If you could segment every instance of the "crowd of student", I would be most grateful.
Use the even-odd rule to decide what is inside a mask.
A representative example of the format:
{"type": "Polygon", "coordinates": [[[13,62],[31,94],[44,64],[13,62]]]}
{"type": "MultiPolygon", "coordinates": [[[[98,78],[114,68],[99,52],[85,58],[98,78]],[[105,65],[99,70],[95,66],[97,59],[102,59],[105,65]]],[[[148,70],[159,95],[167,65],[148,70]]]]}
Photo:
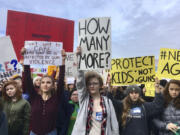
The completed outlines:
{"type": "MultiPolygon", "coordinates": [[[[65,83],[65,60],[66,54],[64,50],[62,50],[62,63],[58,77],[55,81],[54,75],[51,76],[45,75],[41,77],[37,76],[33,80],[31,76],[30,65],[24,65],[24,70],[21,76],[14,76],[7,81],[0,85],[0,97],[1,95],[0,104],[0,135],[78,135],[180,135],[180,80],[171,80],[169,81],[156,79],[155,84],[155,98],[148,98],[144,95],[146,90],[143,85],[139,86],[135,85],[120,87],[112,87],[109,80],[108,87],[103,86],[103,79],[97,72],[89,71],[85,73],[81,70],[78,70],[77,77],[74,83],[70,84],[65,83]]],[[[79,46],[77,49],[77,55],[81,55],[81,50],[79,46]]],[[[23,56],[25,49],[20,50],[23,56]]]]}

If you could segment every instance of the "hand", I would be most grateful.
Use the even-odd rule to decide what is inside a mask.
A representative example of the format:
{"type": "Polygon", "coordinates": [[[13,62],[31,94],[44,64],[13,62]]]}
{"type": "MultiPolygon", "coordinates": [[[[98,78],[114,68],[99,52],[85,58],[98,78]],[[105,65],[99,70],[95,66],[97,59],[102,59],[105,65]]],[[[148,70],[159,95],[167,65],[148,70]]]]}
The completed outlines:
{"type": "Polygon", "coordinates": [[[79,45],[76,50],[76,55],[80,55],[81,53],[81,47],[79,45]]]}
{"type": "Polygon", "coordinates": [[[172,123],[168,123],[166,127],[167,129],[175,133],[178,129],[178,126],[172,123]]]}
{"type": "Polygon", "coordinates": [[[147,93],[146,92],[146,88],[144,86],[143,90],[143,94],[147,93]]]}
{"type": "Polygon", "coordinates": [[[22,65],[23,65],[24,61],[24,59],[20,59],[19,63],[22,65]]]}
{"type": "Polygon", "coordinates": [[[160,88],[159,87],[160,81],[156,76],[155,81],[155,89],[156,93],[160,93],[160,88]]]}
{"type": "Polygon", "coordinates": [[[20,52],[22,56],[26,53],[26,48],[23,47],[20,52]]]}

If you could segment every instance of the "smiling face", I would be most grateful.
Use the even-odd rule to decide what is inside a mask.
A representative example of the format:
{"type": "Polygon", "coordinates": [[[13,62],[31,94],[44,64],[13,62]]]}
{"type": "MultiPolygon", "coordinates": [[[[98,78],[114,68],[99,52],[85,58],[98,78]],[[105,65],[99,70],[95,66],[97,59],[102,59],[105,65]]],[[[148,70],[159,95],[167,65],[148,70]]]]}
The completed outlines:
{"type": "Polygon", "coordinates": [[[49,77],[45,77],[41,79],[41,82],[40,87],[41,91],[46,93],[51,91],[54,86],[53,87],[53,82],[51,78],[49,77]]]}
{"type": "Polygon", "coordinates": [[[8,85],[5,87],[6,93],[9,98],[14,98],[16,94],[16,90],[17,91],[15,86],[11,84],[9,85],[8,85]]]}
{"type": "Polygon", "coordinates": [[[180,86],[174,83],[170,83],[168,91],[169,91],[169,95],[172,96],[170,97],[174,99],[179,96],[180,92],[180,86]]]}
{"type": "Polygon", "coordinates": [[[96,78],[91,78],[87,84],[87,88],[90,94],[91,95],[95,95],[101,93],[99,92],[100,88],[100,84],[98,79],[96,78]]]}

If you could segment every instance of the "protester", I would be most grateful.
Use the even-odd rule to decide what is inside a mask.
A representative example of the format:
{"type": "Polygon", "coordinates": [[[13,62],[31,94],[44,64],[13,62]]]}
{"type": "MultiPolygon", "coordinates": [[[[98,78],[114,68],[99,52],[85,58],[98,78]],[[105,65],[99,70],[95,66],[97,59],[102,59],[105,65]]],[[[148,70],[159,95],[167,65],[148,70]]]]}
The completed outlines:
{"type": "Polygon", "coordinates": [[[39,93],[40,86],[41,80],[42,77],[40,76],[36,76],[35,78],[34,76],[33,83],[33,84],[37,93],[39,93]]]}
{"type": "Polygon", "coordinates": [[[68,114],[69,118],[68,122],[69,120],[68,125],[68,135],[71,135],[73,129],[76,119],[79,109],[78,96],[78,94],[77,89],[73,89],[70,94],[69,109],[69,116],[68,114]]]}
{"type": "Polygon", "coordinates": [[[114,100],[113,98],[113,103],[115,108],[120,128],[120,134],[123,135],[148,135],[148,127],[147,122],[149,117],[159,112],[160,112],[164,102],[163,98],[160,92],[158,82],[156,82],[156,94],[155,98],[153,102],[144,102],[144,100],[140,97],[141,91],[141,90],[138,86],[134,85],[128,86],[126,90],[127,91],[127,95],[122,102],[118,100],[114,100]]]}
{"type": "Polygon", "coordinates": [[[5,83],[3,87],[3,102],[2,100],[3,106],[3,110],[5,113],[7,117],[8,123],[8,135],[28,135],[29,129],[29,124],[30,114],[31,108],[30,110],[30,105],[27,101],[22,98],[22,93],[21,89],[17,83],[18,82],[16,82],[12,80],[5,83]]]}
{"type": "MultiPolygon", "coordinates": [[[[61,102],[62,97],[64,89],[64,84],[65,66],[65,52],[66,51],[62,50],[62,66],[60,66],[60,69],[58,81],[57,91],[55,91],[54,80],[53,76],[44,75],[41,79],[40,89],[40,93],[38,94],[35,90],[35,88],[33,84],[31,76],[30,67],[29,65],[24,65],[24,74],[23,72],[24,80],[24,84],[25,88],[24,89],[28,91],[30,95],[30,103],[32,108],[31,115],[31,130],[30,135],[55,135],[57,134],[56,125],[58,109],[58,105],[63,102],[61,102]]],[[[25,52],[24,48],[21,51],[22,56],[25,52]]]]}
{"type": "Polygon", "coordinates": [[[22,88],[23,87],[22,84],[22,77],[19,75],[17,74],[13,76],[9,79],[11,80],[15,80],[13,81],[17,82],[18,86],[19,84],[20,89],[22,92],[22,97],[27,100],[29,100],[29,94],[25,92],[22,88]]]}
{"type": "Polygon", "coordinates": [[[161,92],[162,93],[163,93],[166,85],[168,82],[167,80],[163,79],[161,80],[160,81],[159,87],[161,92]]]}
{"type": "Polygon", "coordinates": [[[5,113],[3,111],[2,101],[0,98],[0,135],[8,135],[8,128],[7,119],[5,113]]]}
{"type": "MultiPolygon", "coordinates": [[[[91,71],[87,72],[85,76],[84,77],[84,72],[85,71],[79,70],[77,74],[77,86],[79,102],[80,109],[72,132],[72,135],[119,135],[118,124],[113,106],[111,100],[110,100],[106,97],[100,95],[100,89],[101,89],[103,85],[103,81],[101,77],[98,73],[91,71]]],[[[77,50],[77,55],[80,55],[81,51],[80,47],[78,47],[77,50]]]]}
{"type": "Polygon", "coordinates": [[[160,119],[154,119],[154,122],[157,127],[159,130],[159,135],[173,135],[179,130],[180,133],[180,81],[178,80],[170,80],[166,85],[166,86],[164,90],[165,105],[162,113],[159,118],[160,119]]]}
{"type": "Polygon", "coordinates": [[[67,88],[66,88],[69,92],[73,90],[75,87],[75,78],[73,77],[70,77],[66,78],[66,80],[67,88]]]}

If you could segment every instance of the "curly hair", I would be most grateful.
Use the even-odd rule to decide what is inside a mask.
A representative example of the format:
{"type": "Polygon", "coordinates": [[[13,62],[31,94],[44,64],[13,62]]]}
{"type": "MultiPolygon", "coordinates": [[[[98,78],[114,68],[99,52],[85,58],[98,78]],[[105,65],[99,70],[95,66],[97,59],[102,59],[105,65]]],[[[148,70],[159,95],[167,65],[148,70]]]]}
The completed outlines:
{"type": "Polygon", "coordinates": [[[101,76],[96,72],[92,71],[90,71],[85,74],[85,78],[86,86],[87,86],[90,80],[90,79],[95,78],[97,78],[99,82],[101,88],[103,85],[103,80],[101,76]]]}
{"type": "Polygon", "coordinates": [[[2,93],[4,101],[5,100],[11,100],[11,98],[7,95],[6,91],[6,87],[10,85],[13,85],[15,87],[16,91],[15,96],[17,99],[18,100],[22,98],[22,90],[16,81],[12,80],[8,80],[10,81],[5,82],[3,86],[2,93]]]}
{"type": "MultiPolygon", "coordinates": [[[[125,127],[127,120],[128,115],[130,111],[131,107],[133,103],[129,95],[125,97],[123,101],[123,110],[121,120],[122,118],[122,126],[125,127]]],[[[144,103],[144,101],[140,96],[137,101],[138,102],[136,103],[140,105],[144,103]]]]}
{"type": "MultiPolygon", "coordinates": [[[[169,106],[168,105],[172,100],[172,98],[169,93],[169,88],[170,84],[173,84],[171,83],[178,85],[180,88],[180,80],[175,80],[173,79],[171,80],[166,84],[163,95],[164,95],[165,101],[165,107],[169,106]]],[[[173,100],[174,106],[175,108],[180,109],[180,95],[179,93],[178,97],[177,97],[173,100]]]]}

